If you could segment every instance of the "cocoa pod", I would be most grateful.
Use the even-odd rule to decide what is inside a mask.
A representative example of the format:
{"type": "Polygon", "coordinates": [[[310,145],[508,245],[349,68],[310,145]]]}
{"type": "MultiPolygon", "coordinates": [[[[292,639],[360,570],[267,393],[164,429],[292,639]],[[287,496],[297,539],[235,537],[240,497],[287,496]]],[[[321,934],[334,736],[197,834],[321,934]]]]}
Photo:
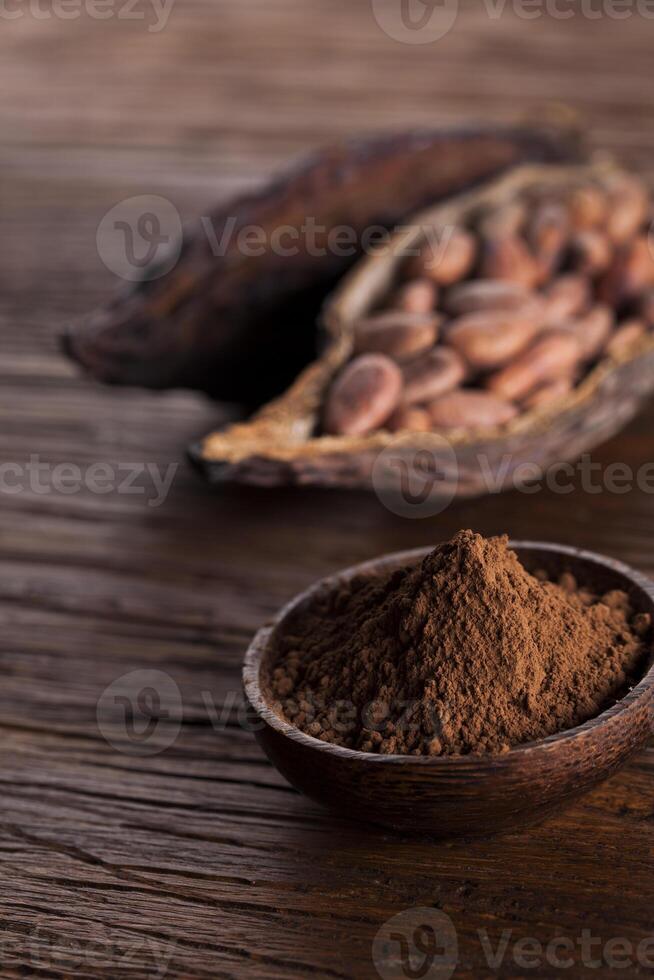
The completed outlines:
{"type": "Polygon", "coordinates": [[[423,278],[418,278],[407,282],[398,290],[392,305],[397,309],[416,314],[425,314],[435,310],[438,300],[438,287],[433,281],[423,278]]]}
{"type": "Polygon", "coordinates": [[[426,355],[406,364],[403,368],[404,386],[403,401],[408,405],[430,401],[460,385],[466,377],[466,366],[455,350],[439,346],[426,355]]]}
{"type": "Polygon", "coordinates": [[[607,216],[606,229],[610,239],[616,244],[622,245],[635,235],[647,219],[649,200],[647,192],[641,181],[634,177],[621,176],[608,181],[609,197],[609,211],[607,216]]]}
{"type": "Polygon", "coordinates": [[[419,432],[429,431],[432,427],[431,419],[428,412],[423,408],[406,405],[400,405],[390,417],[385,424],[385,428],[392,432],[408,431],[419,432]]]}
{"type": "Polygon", "coordinates": [[[588,306],[591,298],[590,285],[585,277],[577,274],[568,274],[557,278],[543,291],[544,303],[543,323],[548,326],[554,326],[561,322],[577,316],[588,306]]]}
{"type": "Polygon", "coordinates": [[[606,233],[597,229],[587,229],[574,234],[570,244],[571,265],[579,274],[595,277],[609,268],[613,257],[613,244],[606,233]]]}
{"type": "Polygon", "coordinates": [[[574,369],[583,355],[578,341],[570,332],[560,331],[550,331],[510,364],[487,379],[486,384],[488,390],[500,397],[510,401],[523,399],[539,385],[569,375],[574,369]]]}
{"type": "Polygon", "coordinates": [[[586,185],[573,189],[568,198],[568,211],[570,223],[573,229],[578,232],[585,232],[596,228],[605,223],[608,213],[609,205],[607,196],[604,190],[597,186],[591,185],[586,185]]]}
{"type": "Polygon", "coordinates": [[[357,322],[354,327],[354,353],[377,352],[398,359],[406,358],[427,350],[437,341],[439,318],[433,314],[420,314],[392,310],[379,313],[357,322]]]}
{"type": "Polygon", "coordinates": [[[487,370],[504,365],[527,346],[541,327],[541,319],[526,314],[497,311],[480,312],[460,318],[447,328],[445,343],[455,349],[470,366],[478,370],[487,370]]]}
{"type": "Polygon", "coordinates": [[[455,227],[444,227],[434,241],[424,245],[420,255],[410,260],[406,268],[409,275],[428,278],[439,285],[448,286],[464,278],[470,271],[474,263],[477,252],[477,239],[466,229],[455,227]]]}
{"type": "Polygon", "coordinates": [[[227,202],[206,216],[195,232],[185,237],[176,266],[162,276],[152,267],[143,270],[143,279],[104,308],[70,327],[63,340],[65,351],[97,379],[109,383],[204,390],[217,397],[254,406],[283,391],[316,354],[316,324],[326,296],[360,254],[360,248],[347,255],[329,246],[332,231],[344,225],[353,230],[359,243],[364,232],[376,225],[391,229],[416,210],[491,178],[523,161],[557,161],[576,156],[576,148],[568,133],[490,127],[456,131],[426,130],[363,138],[329,147],[261,190],[227,202]],[[238,233],[254,226],[268,243],[280,228],[290,228],[299,247],[295,256],[281,255],[268,246],[261,255],[244,254],[238,233]],[[308,218],[322,231],[314,249],[303,230],[308,218]]]}
{"type": "Polygon", "coordinates": [[[629,353],[631,348],[646,334],[646,324],[641,320],[633,319],[624,322],[620,324],[608,343],[606,349],[608,355],[615,358],[621,358],[629,353]]]}
{"type": "Polygon", "coordinates": [[[477,279],[454,286],[448,291],[445,298],[445,308],[454,318],[481,311],[488,312],[496,310],[511,311],[522,309],[529,300],[533,298],[533,294],[522,284],[503,280],[481,279],[477,279]]]}
{"type": "Polygon", "coordinates": [[[609,269],[598,284],[597,294],[600,299],[614,307],[619,307],[626,302],[636,297],[654,284],[654,248],[647,235],[640,235],[622,249],[609,269]]]}
{"type": "Polygon", "coordinates": [[[581,356],[584,361],[591,361],[600,355],[605,348],[614,325],[615,318],[613,310],[606,305],[598,304],[584,315],[576,319],[561,323],[559,329],[569,331],[578,341],[581,351],[581,356]]]}
{"type": "Polygon", "coordinates": [[[402,391],[402,376],[400,370],[394,362],[382,354],[364,354],[347,364],[330,389],[325,406],[324,427],[328,434],[359,436],[381,427],[398,405],[402,391]]]}
{"type": "Polygon", "coordinates": [[[517,410],[515,406],[491,393],[479,390],[459,389],[443,396],[429,404],[427,408],[434,428],[446,429],[467,428],[491,428],[505,424],[517,415],[517,410]]]}
{"type": "Polygon", "coordinates": [[[563,397],[571,392],[574,384],[574,380],[573,376],[560,378],[537,387],[534,391],[521,401],[521,407],[525,410],[531,410],[537,408],[543,407],[563,397]]]}
{"type": "MultiPolygon", "coordinates": [[[[491,472],[498,475],[499,460],[507,454],[546,465],[550,460],[571,458],[574,453],[586,451],[617,430],[652,388],[652,343],[645,337],[626,358],[615,364],[604,358],[599,369],[588,370],[589,337],[577,335],[586,310],[557,330],[541,325],[528,345],[491,378],[487,389],[483,372],[472,373],[449,391],[423,401],[409,402],[401,391],[398,403],[380,425],[361,436],[324,437],[320,425],[329,386],[350,355],[356,321],[390,304],[401,279],[403,257],[426,227],[458,226],[473,229],[485,206],[517,196],[529,201],[561,198],[574,181],[603,178],[608,169],[600,166],[575,170],[527,168],[415,217],[410,228],[401,228],[381,254],[365,260],[336,293],[325,311],[324,321],[330,342],[284,397],[271,403],[250,423],[212,434],[202,446],[203,458],[237,478],[268,485],[281,482],[370,487],[384,468],[384,480],[398,484],[383,454],[398,426],[413,425],[417,428],[404,430],[409,451],[418,446],[425,421],[423,409],[438,403],[430,412],[450,439],[463,476],[455,490],[460,496],[484,491],[477,465],[480,455],[492,447],[491,472]],[[499,431],[488,432],[489,413],[480,414],[477,399],[473,416],[462,415],[460,398],[467,404],[484,394],[494,394],[512,415],[533,395],[533,403],[542,403],[578,380],[584,379],[578,395],[554,404],[550,410],[558,413],[549,430],[531,415],[499,431]],[[498,394],[489,387],[501,377],[508,394],[498,394]],[[450,437],[447,427],[457,426],[457,433],[450,437]],[[412,416],[399,410],[418,409],[412,416]]],[[[400,367],[403,376],[426,371],[420,355],[400,367]]],[[[424,360],[442,357],[445,344],[424,354],[424,360]]],[[[591,324],[604,331],[600,317],[593,317],[591,324]]],[[[596,284],[590,283],[594,306],[596,284]]],[[[546,301],[537,293],[536,306],[546,301]]]]}
{"type": "Polygon", "coordinates": [[[517,236],[508,236],[503,238],[489,239],[484,243],[480,268],[480,274],[481,278],[505,280],[521,284],[528,289],[532,289],[541,281],[543,274],[534,256],[530,253],[526,243],[523,239],[517,236]]]}

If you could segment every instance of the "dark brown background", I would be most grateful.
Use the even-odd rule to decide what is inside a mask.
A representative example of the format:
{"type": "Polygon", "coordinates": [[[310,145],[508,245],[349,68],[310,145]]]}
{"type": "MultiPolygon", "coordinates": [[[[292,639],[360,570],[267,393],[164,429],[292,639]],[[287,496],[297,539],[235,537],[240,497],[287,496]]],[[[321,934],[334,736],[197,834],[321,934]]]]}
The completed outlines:
{"type": "MultiPolygon", "coordinates": [[[[490,841],[447,845],[406,839],[337,821],[294,793],[265,761],[251,736],[236,723],[214,731],[204,700],[220,707],[238,687],[241,658],[253,631],[285,600],[323,573],[386,551],[436,542],[461,526],[588,546],[653,572],[654,507],[650,493],[513,494],[460,505],[429,521],[394,518],[373,497],[340,493],[206,488],[183,462],[165,506],[148,507],[144,495],[25,492],[0,495],[3,572],[0,582],[2,767],[0,918],[2,975],[141,976],[156,976],[155,952],[168,962],[169,977],[372,978],[371,941],[382,922],[402,909],[423,905],[443,910],[458,927],[460,977],[491,975],[477,931],[548,940],[555,936],[640,939],[652,929],[653,751],[643,750],[625,771],[539,830],[490,841]],[[145,759],[112,747],[97,730],[96,703],[105,686],[129,670],[154,667],[169,673],[182,690],[185,722],[172,748],[145,759]]],[[[327,139],[386,127],[540,116],[548,100],[566,100],[584,113],[595,145],[617,151],[626,162],[651,175],[654,111],[651,82],[653,22],[642,17],[522,20],[511,8],[495,20],[480,5],[463,4],[453,32],[433,45],[411,46],[389,39],[377,26],[367,0],[177,0],[165,31],[150,33],[142,20],[38,17],[32,12],[2,23],[0,297],[2,334],[0,455],[3,461],[72,462],[84,468],[96,460],[166,464],[181,459],[185,444],[214,426],[220,410],[196,396],[103,390],[79,378],[56,350],[60,324],[108,297],[114,281],[95,251],[95,230],[106,210],[131,195],[162,193],[190,220],[217,199],[258,183],[287,159],[327,139]]],[[[640,465],[652,456],[652,410],[592,458],[640,465]]],[[[503,976],[552,976],[552,966],[524,971],[508,952],[500,971],[503,976]]],[[[578,963],[566,976],[604,975],[578,963]]],[[[649,972],[633,964],[622,976],[649,972]]]]}

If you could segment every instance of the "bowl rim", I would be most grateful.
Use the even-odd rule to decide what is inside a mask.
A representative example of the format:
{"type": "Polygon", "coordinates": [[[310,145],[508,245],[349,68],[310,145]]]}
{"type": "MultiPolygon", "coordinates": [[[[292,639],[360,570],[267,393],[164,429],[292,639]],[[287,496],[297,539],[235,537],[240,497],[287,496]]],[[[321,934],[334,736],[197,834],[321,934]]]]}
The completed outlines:
{"type": "MultiPolygon", "coordinates": [[[[275,713],[263,695],[260,683],[260,669],[273,633],[294,610],[327,585],[353,576],[418,561],[432,550],[432,545],[387,553],[329,574],[296,595],[277,612],[271,621],[257,631],[246,653],[242,670],[242,681],[247,700],[259,718],[279,734],[313,751],[376,765],[413,765],[440,768],[470,765],[477,769],[485,764],[494,767],[505,765],[531,754],[551,751],[560,744],[582,739],[611,723],[654,689],[654,641],[651,645],[649,666],[637,684],[609,708],[578,726],[558,732],[541,739],[513,746],[503,754],[468,753],[463,755],[427,756],[370,753],[337,745],[307,734],[275,713]]],[[[592,551],[571,546],[534,540],[509,539],[508,546],[517,551],[530,549],[564,556],[602,568],[625,578],[631,588],[642,591],[654,606],[654,580],[625,563],[592,551]]]]}

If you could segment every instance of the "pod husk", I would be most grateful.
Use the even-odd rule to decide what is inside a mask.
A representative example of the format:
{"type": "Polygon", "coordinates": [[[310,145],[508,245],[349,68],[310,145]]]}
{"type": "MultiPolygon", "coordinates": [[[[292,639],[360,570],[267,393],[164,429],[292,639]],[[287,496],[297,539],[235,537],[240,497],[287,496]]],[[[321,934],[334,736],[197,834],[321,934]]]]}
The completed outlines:
{"type": "Polygon", "coordinates": [[[578,136],[574,129],[484,128],[449,131],[417,131],[350,141],[325,149],[258,192],[223,204],[208,216],[213,234],[207,234],[207,224],[186,235],[176,267],[160,278],[150,279],[126,288],[108,305],[71,326],[63,339],[65,351],[101,382],[160,388],[180,387],[202,390],[217,398],[257,407],[282,392],[317,354],[317,317],[326,296],[358,257],[356,248],[347,257],[321,247],[332,229],[343,226],[353,230],[358,242],[363,231],[375,226],[393,229],[405,216],[496,175],[521,162],[571,160],[577,153],[578,136]],[[260,228],[266,240],[282,227],[297,234],[298,252],[290,258],[267,247],[262,255],[244,255],[236,240],[240,230],[250,226],[260,228]],[[323,229],[312,249],[301,229],[307,220],[323,229]],[[224,254],[214,254],[225,229],[232,229],[224,254]]]}
{"type": "MultiPolygon", "coordinates": [[[[502,202],[531,187],[544,188],[618,172],[617,168],[607,162],[586,166],[524,166],[499,179],[413,217],[410,227],[397,234],[383,254],[368,256],[347,276],[326,307],[323,323],[330,339],[322,356],[302,373],[288,391],[246,422],[212,434],[191,450],[191,457],[210,481],[217,482],[226,479],[266,486],[293,484],[359,488],[401,492],[398,457],[411,465],[417,451],[430,443],[428,435],[379,431],[360,438],[318,435],[325,394],[333,378],[352,353],[353,324],[377,305],[395,282],[405,248],[419,245],[424,238],[421,227],[455,223],[483,207],[502,202]],[[393,468],[372,471],[382,451],[393,446],[393,468]]],[[[526,475],[525,462],[544,468],[556,462],[573,460],[616,433],[635,413],[654,388],[654,338],[646,336],[618,358],[607,357],[598,362],[570,394],[545,407],[526,412],[501,428],[478,430],[466,429],[447,431],[447,451],[439,456],[438,442],[433,443],[433,469],[440,474],[434,495],[469,497],[499,491],[534,478],[526,475]]]]}

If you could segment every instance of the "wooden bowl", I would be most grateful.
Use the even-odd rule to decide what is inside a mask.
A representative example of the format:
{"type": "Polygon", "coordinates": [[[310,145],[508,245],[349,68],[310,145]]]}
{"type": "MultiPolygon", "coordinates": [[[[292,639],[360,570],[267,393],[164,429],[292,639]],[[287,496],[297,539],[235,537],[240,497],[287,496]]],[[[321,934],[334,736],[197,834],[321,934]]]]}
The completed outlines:
{"type": "MultiPolygon", "coordinates": [[[[439,837],[491,834],[541,820],[618,769],[649,736],[653,719],[654,668],[651,654],[641,681],[623,698],[596,717],[575,728],[514,748],[501,756],[422,757],[372,754],[340,747],[309,736],[278,716],[264,699],[260,671],[271,648],[271,638],[286,627],[290,616],[309,603],[316,592],[359,575],[380,575],[422,559],[430,549],[416,549],[372,560],[324,579],[288,603],[271,623],[257,633],[246,655],[243,673],[244,688],[257,739],[272,763],[291,784],[310,797],[345,816],[407,832],[427,833],[439,837]]],[[[544,568],[552,574],[568,569],[582,582],[602,591],[618,588],[629,593],[636,611],[654,614],[654,583],[628,566],[596,554],[559,545],[520,541],[510,543],[528,569],[544,568]]]]}

